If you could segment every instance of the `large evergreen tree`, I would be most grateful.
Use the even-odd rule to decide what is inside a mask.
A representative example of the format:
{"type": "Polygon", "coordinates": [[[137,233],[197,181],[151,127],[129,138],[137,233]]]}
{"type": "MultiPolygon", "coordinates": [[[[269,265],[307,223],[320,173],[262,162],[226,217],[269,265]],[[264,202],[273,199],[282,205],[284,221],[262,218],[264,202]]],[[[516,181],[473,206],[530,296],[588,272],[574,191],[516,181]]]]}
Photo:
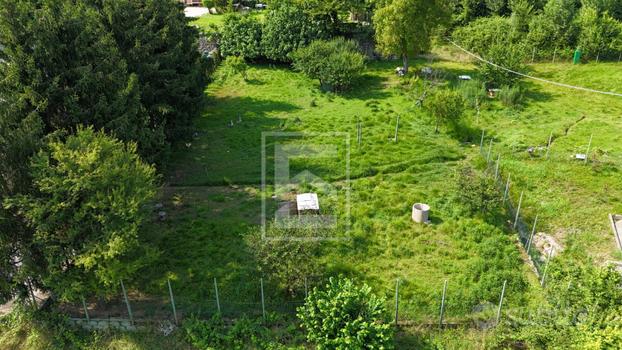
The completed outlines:
{"type": "Polygon", "coordinates": [[[174,0],[103,0],[97,7],[102,7],[105,24],[113,35],[121,56],[126,60],[129,71],[137,75],[140,86],[140,99],[149,116],[149,127],[163,136],[170,142],[188,135],[192,119],[200,113],[206,81],[201,57],[198,51],[198,31],[189,25],[178,1],[174,0]]]}

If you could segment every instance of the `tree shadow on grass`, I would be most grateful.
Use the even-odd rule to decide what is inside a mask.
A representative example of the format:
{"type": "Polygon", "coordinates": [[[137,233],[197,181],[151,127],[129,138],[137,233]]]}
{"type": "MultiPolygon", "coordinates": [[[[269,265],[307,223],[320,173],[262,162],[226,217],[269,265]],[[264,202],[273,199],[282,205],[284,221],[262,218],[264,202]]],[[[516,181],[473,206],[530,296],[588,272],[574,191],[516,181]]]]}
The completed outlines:
{"type": "Polygon", "coordinates": [[[281,130],[284,119],[279,117],[276,113],[288,113],[298,110],[297,106],[286,102],[234,96],[211,99],[204,115],[195,122],[197,129],[193,141],[175,152],[169,165],[165,180],[172,185],[224,185],[232,183],[245,184],[255,184],[261,181],[261,159],[262,133],[281,130]]]}

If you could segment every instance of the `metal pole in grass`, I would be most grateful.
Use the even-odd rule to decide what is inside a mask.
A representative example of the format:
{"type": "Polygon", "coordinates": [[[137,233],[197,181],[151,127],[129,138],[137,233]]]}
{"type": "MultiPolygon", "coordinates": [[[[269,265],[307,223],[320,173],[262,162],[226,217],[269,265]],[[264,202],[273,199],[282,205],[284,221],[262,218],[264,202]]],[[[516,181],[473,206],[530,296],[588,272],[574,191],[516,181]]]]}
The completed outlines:
{"type": "Polygon", "coordinates": [[[489,145],[489,149],[488,150],[486,159],[488,163],[490,161],[490,157],[492,149],[493,142],[494,138],[491,138],[489,145]]]}
{"type": "Polygon", "coordinates": [[[448,280],[445,280],[444,283],[442,295],[440,312],[439,323],[439,327],[441,328],[443,327],[444,309],[445,304],[446,292],[448,280]]]}
{"type": "Polygon", "coordinates": [[[532,51],[532,56],[531,61],[532,65],[534,63],[535,55],[535,50],[536,52],[535,46],[532,51]]]}
{"type": "Polygon", "coordinates": [[[495,173],[495,181],[497,181],[498,176],[499,172],[500,158],[500,154],[499,154],[496,162],[495,173]]]}
{"type": "Polygon", "coordinates": [[[262,307],[262,314],[264,321],[266,320],[265,301],[264,297],[264,293],[263,278],[260,278],[261,299],[262,307]]]}
{"type": "Polygon", "coordinates": [[[399,115],[397,116],[396,125],[394,139],[394,140],[397,144],[398,140],[398,133],[400,117],[399,115]]]}
{"type": "Polygon", "coordinates": [[[587,164],[589,156],[589,153],[592,141],[593,135],[593,133],[590,137],[590,138],[587,148],[585,156],[585,163],[587,164]]]}
{"type": "Polygon", "coordinates": [[[557,48],[554,49],[553,61],[551,62],[555,63],[556,55],[557,48]]]}
{"type": "Polygon", "coordinates": [[[178,320],[176,311],[176,307],[175,303],[172,289],[170,281],[170,279],[167,279],[168,288],[171,302],[175,324],[178,324],[178,320]]]}
{"type": "Polygon", "coordinates": [[[131,324],[134,324],[134,321],[132,312],[127,293],[122,280],[120,280],[121,288],[122,286],[122,291],[124,296],[124,300],[126,304],[128,313],[130,320],[131,324]]]}
{"type": "Polygon", "coordinates": [[[398,324],[399,303],[399,279],[400,278],[396,279],[395,296],[395,326],[399,325],[398,324]]]}
{"type": "Polygon", "coordinates": [[[517,209],[515,217],[515,222],[514,220],[513,228],[516,229],[518,221],[521,208],[524,192],[525,191],[521,191],[521,193],[517,209]]]}
{"type": "Polygon", "coordinates": [[[485,132],[483,129],[482,132],[480,144],[480,154],[483,154],[483,144],[484,140],[485,132]]]}
{"type": "Polygon", "coordinates": [[[89,314],[88,311],[85,300],[83,296],[81,296],[81,300],[83,308],[87,322],[91,321],[90,320],[89,314]]]}
{"type": "Polygon", "coordinates": [[[508,176],[506,183],[505,189],[503,197],[503,204],[506,201],[509,193],[510,184],[511,172],[508,176]]]}
{"type": "Polygon", "coordinates": [[[304,281],[305,295],[305,299],[309,298],[308,297],[308,288],[307,277],[305,277],[304,281]]]}
{"type": "Polygon", "coordinates": [[[502,306],[504,298],[505,291],[506,289],[506,285],[507,281],[505,279],[504,281],[500,297],[497,313],[496,320],[496,324],[499,324],[501,316],[502,306]]]}
{"type": "Polygon", "coordinates": [[[214,288],[215,290],[216,304],[219,315],[221,312],[221,308],[219,298],[219,294],[218,289],[217,280],[218,279],[214,278],[214,288]]]}
{"type": "Polygon", "coordinates": [[[551,248],[549,251],[544,269],[540,283],[543,288],[544,286],[544,285],[548,268],[551,258],[554,248],[551,248]]]}
{"type": "Polygon", "coordinates": [[[538,215],[535,216],[537,217],[535,217],[532,229],[527,245],[527,249],[526,252],[528,256],[530,252],[530,248],[532,243],[533,237],[535,233],[538,217],[538,215]]]}
{"type": "Polygon", "coordinates": [[[552,140],[552,136],[553,132],[551,130],[548,140],[546,154],[545,159],[548,159],[549,157],[549,153],[552,140]]]}

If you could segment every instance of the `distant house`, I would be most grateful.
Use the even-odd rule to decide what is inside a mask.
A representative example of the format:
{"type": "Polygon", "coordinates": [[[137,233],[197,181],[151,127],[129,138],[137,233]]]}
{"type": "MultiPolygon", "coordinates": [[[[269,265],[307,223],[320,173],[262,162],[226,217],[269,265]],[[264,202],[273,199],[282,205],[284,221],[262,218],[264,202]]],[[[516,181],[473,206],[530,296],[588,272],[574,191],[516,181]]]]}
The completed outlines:
{"type": "Polygon", "coordinates": [[[200,0],[178,0],[186,6],[202,6],[202,1],[200,0]]]}

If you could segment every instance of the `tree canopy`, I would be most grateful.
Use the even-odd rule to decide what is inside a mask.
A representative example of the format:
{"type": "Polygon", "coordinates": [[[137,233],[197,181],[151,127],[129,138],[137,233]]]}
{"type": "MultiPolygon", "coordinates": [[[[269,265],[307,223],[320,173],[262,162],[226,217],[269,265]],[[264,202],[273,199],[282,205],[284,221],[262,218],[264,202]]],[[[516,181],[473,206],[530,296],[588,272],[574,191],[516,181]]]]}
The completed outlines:
{"type": "Polygon", "coordinates": [[[146,216],[145,205],[155,194],[155,168],[140,161],[135,143],[125,144],[91,128],[79,128],[75,135],[70,136],[64,141],[52,141],[32,158],[30,170],[33,181],[33,193],[16,196],[5,203],[8,209],[16,209],[34,231],[31,247],[43,256],[45,264],[42,278],[46,285],[63,298],[76,298],[80,292],[101,290],[102,286],[115,288],[120,279],[132,276],[141,266],[144,255],[139,253],[147,248],[139,243],[139,229],[146,216]]]}
{"type": "Polygon", "coordinates": [[[382,2],[376,10],[373,17],[376,32],[375,34],[377,47],[384,55],[399,55],[403,60],[404,69],[408,70],[408,54],[418,54],[430,48],[432,36],[439,26],[447,22],[449,18],[449,12],[445,2],[440,0],[387,0],[382,2]]]}

